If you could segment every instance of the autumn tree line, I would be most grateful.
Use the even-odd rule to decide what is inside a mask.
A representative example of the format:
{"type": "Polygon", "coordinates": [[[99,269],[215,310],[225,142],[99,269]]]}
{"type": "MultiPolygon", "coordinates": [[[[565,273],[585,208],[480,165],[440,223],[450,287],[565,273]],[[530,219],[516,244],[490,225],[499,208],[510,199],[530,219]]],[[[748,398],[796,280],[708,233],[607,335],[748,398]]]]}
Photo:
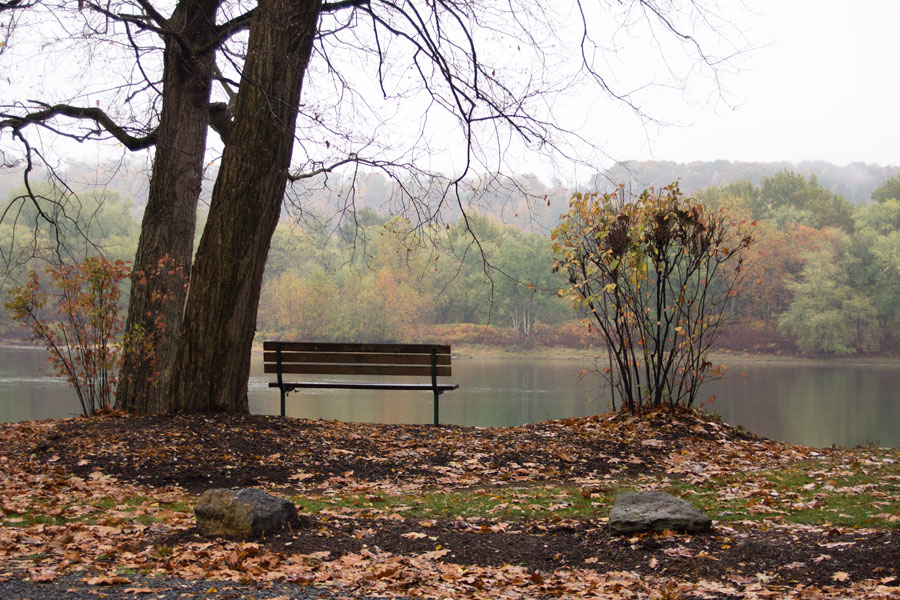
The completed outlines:
{"type": "MultiPolygon", "coordinates": [[[[541,345],[587,346],[598,342],[558,292],[566,283],[563,274],[553,272],[554,256],[548,228],[503,224],[497,216],[474,213],[443,226],[413,227],[403,218],[364,208],[337,224],[310,219],[299,224],[285,220],[277,227],[269,254],[257,318],[257,337],[330,341],[414,341],[440,339],[453,343],[484,344],[514,347],[541,345]]],[[[728,308],[732,331],[724,340],[748,339],[746,350],[773,351],[791,343],[802,352],[829,355],[865,354],[896,351],[900,329],[900,177],[887,180],[872,193],[872,202],[856,207],[819,185],[814,175],[808,177],[786,170],[754,184],[747,180],[701,189],[696,198],[712,208],[726,208],[731,216],[754,223],[754,245],[747,251],[741,287],[728,308]]],[[[127,200],[113,194],[83,196],[79,213],[68,221],[89,239],[80,250],[86,256],[101,251],[112,259],[131,260],[141,231],[127,200]]],[[[53,245],[53,239],[15,237],[11,224],[0,225],[0,243],[19,257],[39,255],[53,245]]],[[[4,283],[4,293],[38,264],[24,260],[4,283]]],[[[0,314],[0,336],[16,340],[19,331],[8,313],[0,314]]],[[[25,210],[19,217],[19,226],[39,217],[25,210]]]]}
{"type": "Polygon", "coordinates": [[[763,178],[758,186],[742,181],[703,190],[696,196],[707,204],[726,207],[733,215],[741,215],[756,222],[755,233],[756,244],[748,251],[745,278],[738,297],[733,300],[732,314],[746,327],[779,333],[790,338],[804,352],[837,355],[896,351],[900,320],[900,200],[900,177],[889,178],[872,192],[872,202],[855,207],[818,184],[815,176],[805,177],[789,171],[783,171],[771,177],[763,178]]]}
{"type": "MultiPolygon", "coordinates": [[[[355,232],[345,228],[336,243],[328,231],[309,226],[292,230],[282,224],[273,240],[257,325],[262,336],[325,340],[411,340],[440,338],[454,342],[517,345],[588,345],[597,342],[557,293],[565,284],[562,274],[552,274],[554,258],[548,233],[502,224],[492,216],[478,215],[451,224],[445,231],[433,230],[410,236],[407,224],[366,209],[355,232]]],[[[747,179],[700,190],[696,199],[713,208],[724,207],[734,217],[754,223],[754,244],[747,252],[742,283],[728,310],[732,329],[725,341],[748,340],[745,350],[776,351],[792,344],[802,352],[830,355],[847,355],[896,351],[900,329],[900,177],[889,178],[873,192],[871,202],[856,207],[818,184],[816,177],[785,170],[754,184],[747,179]]]]}

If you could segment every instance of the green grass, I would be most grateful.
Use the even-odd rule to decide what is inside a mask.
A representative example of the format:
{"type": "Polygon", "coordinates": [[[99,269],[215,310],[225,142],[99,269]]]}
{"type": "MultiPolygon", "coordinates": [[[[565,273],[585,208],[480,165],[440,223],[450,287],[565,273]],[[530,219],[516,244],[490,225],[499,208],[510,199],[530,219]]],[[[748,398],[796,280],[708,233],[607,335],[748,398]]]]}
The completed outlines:
{"type": "MultiPolygon", "coordinates": [[[[775,520],[779,522],[833,526],[900,529],[900,450],[861,449],[824,455],[820,460],[792,464],[776,470],[749,472],[738,471],[698,483],[672,477],[610,479],[600,487],[585,489],[569,484],[555,484],[428,491],[412,494],[327,495],[293,498],[301,511],[313,515],[330,511],[365,518],[377,518],[397,513],[405,518],[422,520],[484,517],[497,520],[592,519],[607,517],[616,495],[652,481],[661,489],[686,499],[715,519],[722,522],[775,520]]],[[[24,528],[37,524],[60,525],[75,522],[92,524],[114,516],[126,523],[152,524],[166,519],[165,515],[150,514],[146,509],[155,508],[184,513],[192,512],[192,505],[184,502],[159,503],[148,497],[139,495],[125,498],[102,498],[51,510],[38,503],[19,513],[7,513],[1,520],[3,527],[24,528]]]]}
{"type": "Polygon", "coordinates": [[[117,500],[109,497],[84,503],[70,503],[65,506],[62,514],[48,514],[43,511],[43,502],[37,502],[29,511],[18,513],[8,513],[0,519],[0,527],[25,528],[36,524],[55,525],[65,525],[71,523],[79,523],[90,525],[102,522],[106,515],[115,512],[124,524],[136,522],[145,525],[161,522],[162,518],[146,513],[138,513],[138,508],[155,507],[176,512],[191,512],[193,507],[183,502],[157,503],[150,498],[138,495],[117,500]],[[68,517],[63,515],[87,507],[88,510],[80,510],[78,516],[68,517]]]}
{"type": "Polygon", "coordinates": [[[779,470],[750,473],[735,473],[728,477],[713,479],[701,485],[691,485],[681,482],[671,484],[671,491],[690,500],[716,519],[724,521],[776,519],[791,523],[859,527],[900,528],[900,505],[895,501],[900,494],[900,463],[892,451],[870,451],[865,453],[866,464],[851,460],[847,465],[834,459],[817,462],[797,463],[779,470]]]}
{"type": "Polygon", "coordinates": [[[8,513],[1,524],[5,527],[18,528],[26,528],[32,525],[42,524],[47,525],[63,525],[71,521],[61,517],[29,512],[27,513],[8,513]]]}
{"type": "Polygon", "coordinates": [[[157,506],[175,512],[193,512],[193,505],[183,502],[163,502],[161,503],[157,503],[157,506]]]}
{"type": "Polygon", "coordinates": [[[144,525],[149,525],[160,522],[162,520],[149,514],[142,514],[135,519],[140,523],[144,525]]]}
{"type": "MultiPolygon", "coordinates": [[[[797,463],[778,470],[754,472],[738,472],[693,485],[683,480],[658,478],[659,489],[687,499],[715,519],[721,522],[774,520],[787,523],[900,529],[900,460],[896,450],[866,450],[847,458],[846,453],[817,462],[797,463]]],[[[406,518],[417,519],[482,517],[509,520],[560,518],[569,519],[589,519],[607,516],[617,494],[634,489],[637,482],[631,478],[617,481],[611,480],[600,489],[585,490],[569,485],[551,485],[434,491],[413,495],[366,495],[326,496],[293,499],[304,513],[311,514],[333,511],[371,518],[397,513],[406,518]]]]}
{"type": "Polygon", "coordinates": [[[592,497],[583,495],[581,489],[571,486],[530,486],[458,490],[449,492],[437,491],[414,495],[382,495],[299,498],[293,499],[304,512],[314,514],[324,511],[350,512],[363,516],[375,516],[396,513],[410,519],[456,518],[486,517],[511,520],[532,519],[543,519],[552,517],[582,519],[595,517],[612,498],[592,497]]]}

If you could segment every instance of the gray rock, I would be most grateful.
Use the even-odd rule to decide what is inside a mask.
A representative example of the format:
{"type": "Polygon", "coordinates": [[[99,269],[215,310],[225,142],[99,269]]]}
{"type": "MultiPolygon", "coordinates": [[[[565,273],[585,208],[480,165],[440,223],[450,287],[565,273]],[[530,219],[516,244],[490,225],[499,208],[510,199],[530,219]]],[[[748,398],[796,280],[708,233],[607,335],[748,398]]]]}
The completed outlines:
{"type": "Polygon", "coordinates": [[[669,530],[693,533],[702,531],[710,527],[712,521],[709,517],[686,501],[662,492],[630,492],[618,495],[609,516],[610,531],[614,534],[625,534],[648,531],[660,532],[669,530]]]}
{"type": "Polygon", "coordinates": [[[271,495],[259,489],[247,488],[236,492],[228,489],[211,489],[204,492],[195,508],[198,526],[202,534],[210,536],[219,536],[240,539],[257,538],[267,533],[282,529],[289,522],[299,520],[296,507],[289,501],[271,495]]]}

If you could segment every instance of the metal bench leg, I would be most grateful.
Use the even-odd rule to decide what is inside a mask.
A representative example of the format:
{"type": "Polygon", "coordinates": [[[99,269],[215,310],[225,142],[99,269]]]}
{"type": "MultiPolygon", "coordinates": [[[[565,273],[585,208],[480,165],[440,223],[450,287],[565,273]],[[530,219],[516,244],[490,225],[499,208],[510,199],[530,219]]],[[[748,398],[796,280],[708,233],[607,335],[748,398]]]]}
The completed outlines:
{"type": "Polygon", "coordinates": [[[436,348],[431,348],[431,374],[432,386],[434,394],[434,424],[435,426],[439,425],[439,400],[440,392],[437,386],[437,359],[436,348]]]}
{"type": "Polygon", "coordinates": [[[285,398],[286,394],[282,374],[282,352],[280,344],[276,348],[277,372],[277,380],[281,394],[280,407],[280,413],[283,418],[285,415],[285,398]]]}
{"type": "Polygon", "coordinates": [[[434,393],[434,424],[435,426],[439,425],[439,399],[441,392],[436,390],[434,393]]]}

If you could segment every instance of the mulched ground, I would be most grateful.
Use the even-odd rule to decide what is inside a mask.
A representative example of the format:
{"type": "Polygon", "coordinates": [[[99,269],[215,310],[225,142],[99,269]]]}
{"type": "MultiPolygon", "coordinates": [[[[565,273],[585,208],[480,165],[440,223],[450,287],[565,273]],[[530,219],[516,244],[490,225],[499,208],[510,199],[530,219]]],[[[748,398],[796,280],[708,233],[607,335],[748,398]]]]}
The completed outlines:
{"type": "Polygon", "coordinates": [[[177,485],[196,493],[212,487],[291,486],[299,470],[305,472],[304,484],[327,482],[352,477],[353,481],[431,484],[436,486],[501,484],[526,480],[566,480],[616,474],[637,474],[661,469],[668,454],[699,441],[726,437],[729,442],[757,441],[757,437],[712,423],[701,430],[692,421],[669,420],[664,414],[649,418],[631,432],[611,427],[586,428],[584,424],[602,424],[599,417],[556,421],[505,428],[479,428],[448,426],[363,424],[283,418],[259,415],[191,415],[187,416],[115,417],[61,420],[55,431],[27,450],[82,477],[98,468],[123,480],[154,486],[177,485]],[[653,444],[645,443],[647,430],[652,431],[653,444]]]}
{"type": "MultiPolygon", "coordinates": [[[[287,553],[331,552],[328,558],[375,548],[395,554],[420,554],[440,548],[451,550],[442,560],[465,565],[498,566],[515,563],[535,573],[550,572],[566,567],[595,569],[600,572],[625,570],[647,575],[678,577],[690,581],[705,579],[742,583],[760,578],[775,585],[833,585],[835,571],[849,574],[845,584],[867,579],[899,575],[900,537],[896,532],[841,533],[775,528],[766,530],[743,526],[716,526],[707,533],[693,536],[678,534],[642,534],[630,537],[611,535],[604,523],[579,521],[516,523],[502,532],[491,531],[489,521],[469,520],[430,520],[425,522],[347,518],[338,520],[305,516],[290,530],[261,541],[267,548],[287,553]],[[412,532],[426,535],[420,539],[403,536],[412,532]]],[[[172,546],[182,543],[204,541],[196,529],[160,537],[156,542],[172,546]]]]}
{"type": "MultiPolygon", "coordinates": [[[[86,478],[97,469],[125,481],[153,487],[179,486],[195,494],[209,488],[259,486],[282,494],[329,488],[435,489],[521,485],[545,481],[580,482],[601,479],[604,475],[629,476],[663,474],[672,467],[672,457],[689,451],[704,455],[707,470],[778,464],[802,456],[802,449],[767,441],[695,415],[657,415],[641,420],[608,415],[497,429],[363,424],[300,420],[266,416],[230,416],[220,415],[133,417],[114,415],[97,418],[62,420],[39,438],[24,436],[0,453],[13,459],[49,465],[86,478]]],[[[554,519],[506,522],[472,519],[418,521],[380,517],[303,515],[291,530],[259,541],[270,550],[286,553],[329,552],[329,559],[371,548],[397,554],[417,554],[441,548],[449,550],[443,561],[482,566],[523,565],[536,575],[568,567],[601,571],[622,570],[689,580],[707,579],[739,583],[760,579],[770,586],[845,585],[864,579],[900,577],[900,533],[896,531],[844,531],[798,526],[716,525],[709,533],[691,536],[670,534],[612,537],[602,519],[581,521],[554,519]],[[835,572],[847,573],[847,577],[835,581],[835,572]]],[[[202,541],[196,529],[161,534],[151,543],[173,547],[181,543],[202,541]]]]}

